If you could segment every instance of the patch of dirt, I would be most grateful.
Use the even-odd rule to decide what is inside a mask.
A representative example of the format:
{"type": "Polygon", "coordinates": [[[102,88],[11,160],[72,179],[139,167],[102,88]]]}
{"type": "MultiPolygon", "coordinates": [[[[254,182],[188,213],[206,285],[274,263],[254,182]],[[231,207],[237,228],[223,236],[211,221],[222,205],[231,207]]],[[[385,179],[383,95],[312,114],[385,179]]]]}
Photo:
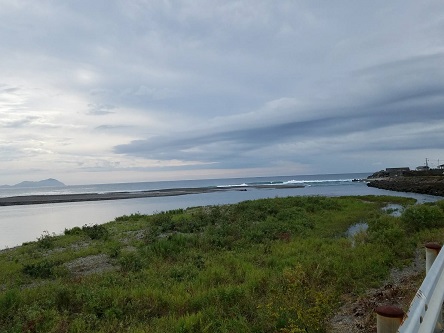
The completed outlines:
{"type": "Polygon", "coordinates": [[[104,254],[99,254],[80,258],[74,260],[64,264],[65,267],[75,276],[83,276],[117,270],[119,268],[113,265],[108,255],[104,254]]]}
{"type": "Polygon", "coordinates": [[[123,232],[123,237],[120,238],[120,241],[125,244],[129,244],[131,242],[135,240],[143,240],[145,237],[145,230],[137,230],[133,231],[128,231],[124,233],[123,232]]]}
{"type": "Polygon", "coordinates": [[[406,312],[425,276],[425,258],[424,251],[417,250],[414,262],[409,266],[405,267],[401,270],[397,269],[392,270],[389,278],[382,287],[369,290],[364,296],[357,298],[352,295],[343,295],[343,301],[344,305],[340,308],[335,316],[331,319],[330,324],[329,333],[340,333],[344,332],[355,333],[372,333],[376,332],[376,315],[373,310],[378,306],[387,305],[395,306],[402,309],[406,312]]]}

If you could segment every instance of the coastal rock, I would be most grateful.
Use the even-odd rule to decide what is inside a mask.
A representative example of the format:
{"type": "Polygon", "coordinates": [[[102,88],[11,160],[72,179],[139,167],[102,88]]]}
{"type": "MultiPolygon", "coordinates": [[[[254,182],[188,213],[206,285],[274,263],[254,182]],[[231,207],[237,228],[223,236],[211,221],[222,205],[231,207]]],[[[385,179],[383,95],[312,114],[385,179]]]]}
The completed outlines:
{"type": "Polygon", "coordinates": [[[382,179],[373,180],[369,179],[370,180],[367,186],[372,187],[394,191],[401,192],[408,192],[424,194],[438,196],[444,196],[444,176],[401,176],[399,177],[390,177],[382,179]]]}

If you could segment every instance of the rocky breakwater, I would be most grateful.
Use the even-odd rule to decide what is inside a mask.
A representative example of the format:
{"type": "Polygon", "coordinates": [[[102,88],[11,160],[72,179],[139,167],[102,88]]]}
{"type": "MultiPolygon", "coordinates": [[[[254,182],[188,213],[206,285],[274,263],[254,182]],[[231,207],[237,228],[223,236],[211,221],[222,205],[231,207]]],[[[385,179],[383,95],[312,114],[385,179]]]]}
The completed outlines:
{"type": "Polygon", "coordinates": [[[378,178],[370,176],[368,179],[368,183],[367,186],[372,187],[394,191],[403,192],[409,192],[432,195],[439,196],[444,196],[444,175],[438,176],[422,176],[419,175],[415,176],[402,176],[390,177],[378,178]]]}

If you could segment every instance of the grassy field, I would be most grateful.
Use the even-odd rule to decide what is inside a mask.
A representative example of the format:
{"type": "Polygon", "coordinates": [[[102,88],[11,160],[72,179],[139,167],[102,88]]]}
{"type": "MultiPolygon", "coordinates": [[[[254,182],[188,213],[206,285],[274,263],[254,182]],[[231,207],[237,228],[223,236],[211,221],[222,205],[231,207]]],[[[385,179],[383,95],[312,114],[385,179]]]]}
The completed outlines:
{"type": "Polygon", "coordinates": [[[415,249],[427,241],[442,241],[444,234],[444,202],[413,206],[414,200],[405,198],[367,196],[334,198],[322,197],[295,197],[255,200],[232,205],[200,207],[164,212],[148,216],[136,214],[120,217],[104,225],[87,225],[66,230],[64,235],[56,236],[45,233],[34,242],[0,252],[0,332],[262,332],[325,332],[328,328],[328,321],[341,305],[341,296],[345,294],[360,295],[370,288],[379,286],[393,268],[409,264],[414,256],[415,249]],[[389,203],[397,203],[407,208],[399,218],[381,209],[389,203]],[[367,224],[369,228],[351,236],[347,232],[348,228],[359,223],[367,224]]]}

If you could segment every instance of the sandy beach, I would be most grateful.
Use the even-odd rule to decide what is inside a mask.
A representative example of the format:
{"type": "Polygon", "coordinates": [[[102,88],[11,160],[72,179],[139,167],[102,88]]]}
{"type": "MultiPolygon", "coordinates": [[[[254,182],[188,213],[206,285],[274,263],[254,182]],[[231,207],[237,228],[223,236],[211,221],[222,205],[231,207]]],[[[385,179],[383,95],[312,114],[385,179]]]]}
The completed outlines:
{"type": "Polygon", "coordinates": [[[6,197],[0,198],[0,206],[27,205],[40,204],[57,203],[72,202],[91,201],[114,200],[169,196],[173,196],[208,193],[226,191],[246,191],[254,188],[258,189],[293,188],[303,188],[303,185],[298,185],[291,184],[287,185],[261,185],[241,187],[211,187],[185,188],[165,189],[144,191],[128,192],[91,193],[75,194],[41,195],[18,196],[6,197]]]}

